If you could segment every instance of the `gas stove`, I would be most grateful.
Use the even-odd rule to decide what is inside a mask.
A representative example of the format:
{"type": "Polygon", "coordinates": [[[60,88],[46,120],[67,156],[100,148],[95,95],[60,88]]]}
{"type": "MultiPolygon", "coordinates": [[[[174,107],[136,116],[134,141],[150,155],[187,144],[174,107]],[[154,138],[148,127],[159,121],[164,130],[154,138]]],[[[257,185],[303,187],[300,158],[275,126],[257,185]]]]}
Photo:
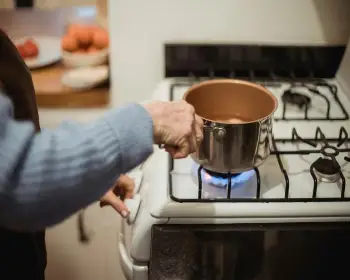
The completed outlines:
{"type": "MultiPolygon", "coordinates": [[[[188,71],[187,76],[183,77],[184,72],[177,67],[174,71],[168,68],[165,73],[172,74],[160,83],[153,95],[153,99],[165,101],[180,100],[188,89],[199,81],[216,78],[234,78],[245,79],[263,85],[277,98],[279,105],[274,115],[271,154],[263,164],[256,168],[239,174],[220,174],[205,170],[202,166],[196,164],[190,156],[184,159],[174,160],[164,151],[155,146],[154,153],[140,169],[143,175],[138,194],[139,205],[133,205],[132,214],[127,223],[122,222],[119,247],[122,267],[128,279],[216,279],[212,276],[200,277],[196,268],[206,266],[193,256],[199,249],[190,244],[205,248],[202,239],[206,236],[206,244],[215,243],[215,253],[224,256],[225,247],[231,248],[232,244],[244,244],[249,241],[238,241],[237,232],[243,232],[247,235],[257,231],[254,241],[261,240],[252,251],[259,247],[259,253],[254,253],[254,258],[263,251],[267,260],[270,248],[277,248],[283,251],[279,234],[287,230],[304,238],[304,231],[315,231],[326,228],[332,233],[338,226],[344,229],[350,220],[350,127],[349,118],[350,106],[349,93],[345,92],[334,76],[330,75],[320,78],[291,75],[279,76],[270,71],[268,75],[257,75],[253,73],[262,71],[243,71],[249,75],[242,75],[242,71],[221,71],[210,69],[205,77],[198,69],[188,71]],[[260,248],[261,243],[265,244],[264,250],[260,248]],[[224,237],[228,233],[230,241],[224,237]],[[217,253],[219,246],[222,252],[217,253]]],[[[224,269],[223,275],[230,275],[218,279],[232,279],[232,267],[224,269]]],[[[231,255],[225,257],[235,263],[239,257],[231,255]]],[[[251,279],[240,276],[235,279],[251,279]]],[[[287,237],[286,242],[290,242],[291,238],[287,237]]],[[[301,249],[300,254],[306,253],[301,249]]]]}
{"type": "MultiPolygon", "coordinates": [[[[191,170],[193,163],[190,157],[184,160],[170,162],[170,196],[174,201],[183,202],[303,202],[328,201],[349,201],[350,188],[346,189],[346,177],[350,171],[348,153],[350,149],[348,145],[348,122],[349,116],[344,106],[349,106],[349,101],[342,93],[338,96],[338,86],[331,82],[322,81],[302,82],[268,82],[254,81],[269,89],[278,99],[280,105],[274,116],[274,122],[272,155],[262,166],[241,174],[214,174],[206,172],[201,166],[195,167],[196,171],[191,170]],[[194,187],[185,190],[176,182],[186,180],[186,185],[194,187]],[[297,189],[300,180],[307,185],[297,189]],[[243,192],[242,197],[236,193],[246,189],[251,191],[243,192]],[[215,197],[217,193],[220,193],[219,197],[215,197]]],[[[190,86],[184,82],[172,82],[170,92],[170,100],[179,100],[190,86]]]]}
{"type": "MultiPolygon", "coordinates": [[[[348,110],[350,103],[347,97],[342,91],[336,80],[310,82],[254,81],[269,89],[277,98],[279,102],[279,106],[274,116],[272,150],[270,157],[259,167],[240,174],[216,174],[207,171],[194,163],[190,156],[185,159],[173,160],[166,154],[160,151],[156,151],[159,156],[158,160],[164,161],[163,166],[167,166],[163,172],[162,186],[167,185],[168,189],[157,189],[152,196],[157,197],[153,209],[153,216],[178,218],[193,217],[209,218],[208,210],[215,208],[215,213],[211,215],[230,218],[255,215],[262,217],[284,216],[289,217],[326,216],[333,215],[336,211],[343,216],[350,216],[350,189],[346,183],[350,173],[350,167],[348,155],[350,151],[348,133],[350,129],[348,110]],[[298,94],[299,99],[311,100],[301,106],[285,96],[291,93],[298,94]],[[282,213],[278,207],[285,209],[282,213]],[[331,202],[345,202],[337,204],[331,202]]],[[[155,95],[155,99],[166,100],[180,100],[188,88],[204,78],[195,80],[191,79],[171,79],[164,82],[158,89],[155,95]]]]}

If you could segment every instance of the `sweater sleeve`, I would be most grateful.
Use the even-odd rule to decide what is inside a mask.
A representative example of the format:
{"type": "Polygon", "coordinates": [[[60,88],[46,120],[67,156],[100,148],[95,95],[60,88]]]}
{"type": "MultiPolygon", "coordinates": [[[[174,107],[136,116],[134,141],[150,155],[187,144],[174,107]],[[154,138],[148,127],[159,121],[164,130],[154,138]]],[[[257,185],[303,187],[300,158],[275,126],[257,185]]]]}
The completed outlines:
{"type": "MultiPolygon", "coordinates": [[[[143,107],[137,104],[132,104],[121,108],[113,110],[97,121],[89,124],[65,124],[54,130],[44,130],[40,133],[35,134],[33,125],[29,122],[18,122],[9,117],[4,117],[4,111],[0,109],[0,226],[18,230],[38,230],[56,224],[86,206],[99,199],[112,185],[119,175],[128,171],[144,161],[153,151],[153,127],[152,119],[143,107]]],[[[2,106],[5,111],[10,109],[2,106]]]]}

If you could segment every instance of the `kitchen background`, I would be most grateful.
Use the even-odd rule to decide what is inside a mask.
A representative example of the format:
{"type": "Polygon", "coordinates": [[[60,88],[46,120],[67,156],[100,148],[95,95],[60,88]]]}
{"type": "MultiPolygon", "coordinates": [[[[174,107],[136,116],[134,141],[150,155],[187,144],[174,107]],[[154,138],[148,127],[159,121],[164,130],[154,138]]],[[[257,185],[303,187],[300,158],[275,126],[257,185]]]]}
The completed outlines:
{"type": "MultiPolygon", "coordinates": [[[[71,6],[73,5],[78,6],[85,5],[83,6],[90,5],[95,5],[98,0],[61,0],[63,1],[55,0],[34,0],[35,6],[36,7],[41,9],[45,9],[50,8],[50,9],[64,6],[71,6]]],[[[15,5],[15,1],[11,0],[3,0],[1,4],[1,8],[13,8],[15,5]]]]}
{"type": "MultiPolygon", "coordinates": [[[[263,1],[225,0],[216,1],[204,0],[187,0],[169,1],[159,0],[137,1],[112,0],[108,2],[98,1],[97,16],[108,25],[111,43],[110,52],[111,86],[110,102],[105,108],[75,109],[69,108],[62,109],[40,108],[40,116],[43,127],[54,127],[67,117],[81,122],[96,118],[105,111],[108,106],[116,106],[126,102],[148,100],[163,77],[164,66],[163,45],[164,41],[189,42],[210,42],[292,44],[330,45],[348,42],[350,31],[350,2],[346,0],[267,0],[263,1]],[[203,22],[203,18],[212,20],[203,22]],[[108,21],[106,15],[108,9],[108,21]]],[[[120,221],[118,216],[109,208],[100,209],[96,203],[86,210],[86,224],[91,235],[91,244],[81,245],[78,240],[77,217],[73,216],[61,224],[49,230],[47,234],[48,256],[47,280],[124,279],[120,268],[117,251],[117,239],[120,221]]],[[[36,0],[36,7],[42,9],[57,9],[71,6],[74,1],[44,0],[36,0]]],[[[85,0],[75,0],[74,6],[96,5],[95,1],[85,0]]],[[[13,8],[13,1],[5,0],[0,4],[1,8],[13,8]]],[[[344,69],[344,73],[350,73],[350,69],[344,69]]]]}

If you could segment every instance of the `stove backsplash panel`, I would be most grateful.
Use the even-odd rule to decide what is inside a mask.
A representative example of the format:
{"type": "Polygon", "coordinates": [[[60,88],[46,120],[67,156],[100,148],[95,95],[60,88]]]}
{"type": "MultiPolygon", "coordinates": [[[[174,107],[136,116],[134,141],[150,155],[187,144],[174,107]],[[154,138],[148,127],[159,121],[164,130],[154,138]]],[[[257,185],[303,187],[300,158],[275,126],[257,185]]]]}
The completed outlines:
{"type": "Polygon", "coordinates": [[[328,46],[274,46],[252,45],[239,45],[189,44],[174,44],[165,44],[165,77],[184,77],[191,76],[206,77],[210,76],[221,77],[230,77],[247,79],[300,78],[333,78],[338,69],[345,51],[346,45],[328,46]]]}

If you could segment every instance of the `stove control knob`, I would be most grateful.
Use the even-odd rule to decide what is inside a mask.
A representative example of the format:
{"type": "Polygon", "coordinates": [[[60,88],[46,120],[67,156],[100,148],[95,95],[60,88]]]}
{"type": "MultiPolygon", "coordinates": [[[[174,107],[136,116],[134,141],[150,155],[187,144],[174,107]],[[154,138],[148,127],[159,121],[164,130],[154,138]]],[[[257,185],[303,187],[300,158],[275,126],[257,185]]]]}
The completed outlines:
{"type": "Polygon", "coordinates": [[[141,201],[141,197],[139,194],[135,194],[133,198],[131,199],[125,199],[124,202],[126,206],[129,210],[130,211],[129,215],[127,219],[128,224],[133,224],[135,220],[140,207],[141,201]]]}
{"type": "Polygon", "coordinates": [[[134,189],[134,194],[137,194],[139,192],[141,185],[143,177],[143,172],[141,171],[133,171],[129,173],[128,172],[128,176],[132,179],[133,179],[135,184],[134,189]]]}

